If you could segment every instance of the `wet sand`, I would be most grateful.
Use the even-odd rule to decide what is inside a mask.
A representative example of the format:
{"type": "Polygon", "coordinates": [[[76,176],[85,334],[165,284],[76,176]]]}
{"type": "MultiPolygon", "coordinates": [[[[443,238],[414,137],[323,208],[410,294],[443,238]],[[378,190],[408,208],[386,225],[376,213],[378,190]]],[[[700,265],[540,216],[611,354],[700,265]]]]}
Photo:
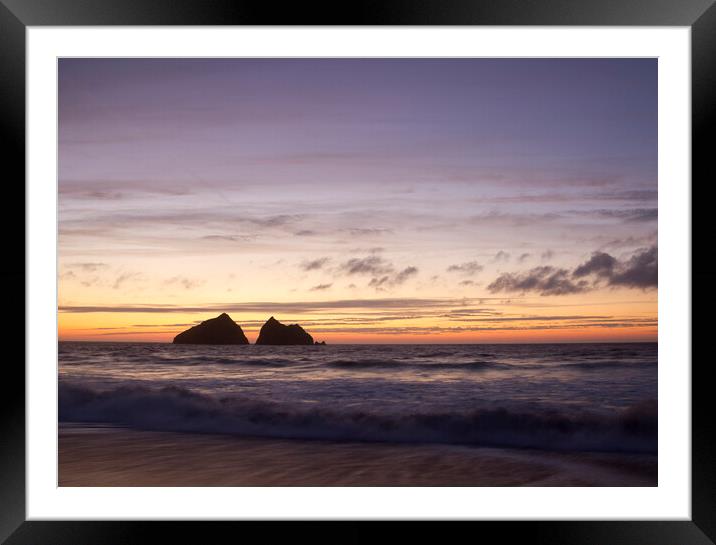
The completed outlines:
{"type": "Polygon", "coordinates": [[[132,430],[125,428],[62,424],[59,433],[59,486],[657,486],[657,456],[602,453],[572,453],[427,444],[354,443],[323,441],[291,440],[132,430]]]}

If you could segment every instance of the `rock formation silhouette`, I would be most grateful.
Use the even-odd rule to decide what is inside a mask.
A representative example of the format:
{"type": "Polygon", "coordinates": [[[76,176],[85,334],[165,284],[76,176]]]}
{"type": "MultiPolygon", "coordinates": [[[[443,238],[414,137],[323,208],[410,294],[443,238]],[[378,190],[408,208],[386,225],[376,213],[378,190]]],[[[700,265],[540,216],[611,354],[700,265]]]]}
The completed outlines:
{"type": "Polygon", "coordinates": [[[248,340],[242,330],[240,326],[233,321],[228,314],[224,313],[215,318],[207,320],[177,335],[172,342],[175,344],[199,344],[230,345],[249,344],[248,340]]]}
{"type": "Polygon", "coordinates": [[[287,325],[282,324],[272,316],[261,328],[256,344],[259,345],[314,345],[314,340],[302,327],[297,324],[287,325]]]}

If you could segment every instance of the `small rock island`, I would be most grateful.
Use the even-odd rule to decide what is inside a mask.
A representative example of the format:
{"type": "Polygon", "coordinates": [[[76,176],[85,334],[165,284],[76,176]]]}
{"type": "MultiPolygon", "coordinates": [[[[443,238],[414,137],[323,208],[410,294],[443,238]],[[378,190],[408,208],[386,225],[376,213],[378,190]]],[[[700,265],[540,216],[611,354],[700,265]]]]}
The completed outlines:
{"type": "Polygon", "coordinates": [[[262,327],[255,344],[260,345],[314,345],[313,337],[297,324],[286,325],[281,323],[272,316],[262,327]]]}
{"type": "Polygon", "coordinates": [[[249,342],[240,326],[233,321],[228,314],[224,313],[215,318],[207,320],[177,335],[173,340],[173,344],[200,344],[223,345],[244,345],[249,344],[249,342]]]}

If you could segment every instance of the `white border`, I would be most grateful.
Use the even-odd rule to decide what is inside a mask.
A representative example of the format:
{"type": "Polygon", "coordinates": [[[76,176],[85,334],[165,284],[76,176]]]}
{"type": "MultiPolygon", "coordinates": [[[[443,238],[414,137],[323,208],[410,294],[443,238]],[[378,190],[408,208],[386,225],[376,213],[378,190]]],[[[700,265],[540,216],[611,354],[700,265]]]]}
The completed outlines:
{"type": "Polygon", "coordinates": [[[690,519],[690,300],[691,296],[690,243],[690,28],[451,27],[94,27],[27,28],[27,272],[27,519],[161,519],[322,518],[567,519],[690,519]],[[650,488],[112,488],[57,488],[56,295],[56,58],[66,56],[215,56],[341,57],[345,56],[490,57],[659,57],[659,244],[660,258],[659,315],[659,486],[650,488]]]}

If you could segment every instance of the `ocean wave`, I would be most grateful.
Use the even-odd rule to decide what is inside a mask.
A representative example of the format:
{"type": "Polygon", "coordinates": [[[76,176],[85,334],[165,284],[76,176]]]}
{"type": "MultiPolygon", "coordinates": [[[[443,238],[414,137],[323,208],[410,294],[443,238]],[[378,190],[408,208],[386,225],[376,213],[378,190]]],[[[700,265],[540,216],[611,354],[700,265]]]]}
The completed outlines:
{"type": "Polygon", "coordinates": [[[455,412],[431,412],[412,414],[386,414],[364,410],[341,410],[269,401],[239,396],[210,396],[174,386],[153,389],[141,386],[125,386],[107,390],[96,390],[75,384],[61,382],[59,386],[59,420],[64,421],[113,423],[141,429],[262,436],[268,437],[356,441],[436,443],[570,450],[644,452],[655,453],[657,448],[657,405],[654,399],[606,415],[577,411],[568,413],[537,408],[530,412],[502,408],[455,412]]]}
{"type": "Polygon", "coordinates": [[[586,361],[568,362],[560,365],[563,367],[570,368],[595,369],[616,368],[626,368],[642,366],[656,366],[658,361],[642,361],[614,360],[612,361],[586,361]]]}
{"type": "Polygon", "coordinates": [[[496,362],[477,361],[459,362],[423,362],[417,363],[409,361],[407,362],[397,360],[375,359],[353,359],[351,360],[336,360],[327,362],[323,364],[324,366],[344,369],[360,369],[364,368],[397,370],[474,370],[497,369],[506,369],[510,367],[509,365],[496,362]]]}

